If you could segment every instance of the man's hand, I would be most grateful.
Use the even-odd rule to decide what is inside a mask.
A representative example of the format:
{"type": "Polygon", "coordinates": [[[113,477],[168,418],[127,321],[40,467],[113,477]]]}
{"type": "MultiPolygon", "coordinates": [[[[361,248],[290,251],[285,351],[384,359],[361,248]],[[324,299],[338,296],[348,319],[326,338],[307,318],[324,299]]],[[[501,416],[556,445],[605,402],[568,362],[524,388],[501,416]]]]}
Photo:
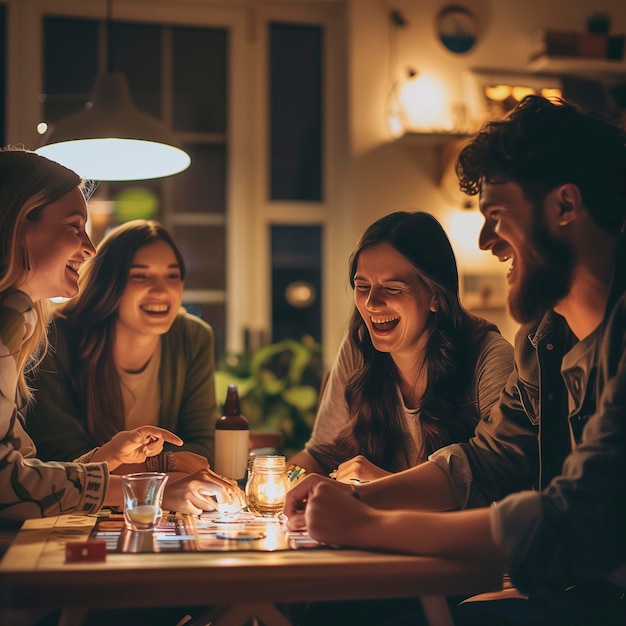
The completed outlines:
{"type": "Polygon", "coordinates": [[[288,519],[288,527],[292,530],[306,530],[317,541],[333,545],[356,546],[360,545],[359,537],[365,529],[371,515],[375,515],[375,511],[358,500],[354,495],[354,487],[343,484],[319,475],[310,474],[288,492],[284,512],[288,519]]]}

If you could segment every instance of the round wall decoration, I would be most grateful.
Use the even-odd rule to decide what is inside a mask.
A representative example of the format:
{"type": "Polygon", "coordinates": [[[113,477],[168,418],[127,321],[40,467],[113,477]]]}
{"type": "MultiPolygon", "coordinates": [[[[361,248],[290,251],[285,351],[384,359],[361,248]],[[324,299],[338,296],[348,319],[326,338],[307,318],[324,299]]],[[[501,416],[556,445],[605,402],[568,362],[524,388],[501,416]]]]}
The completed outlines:
{"type": "Polygon", "coordinates": [[[437,33],[440,40],[444,47],[451,52],[459,54],[467,52],[473,48],[477,41],[478,37],[478,21],[473,12],[463,6],[457,5],[450,5],[443,8],[437,15],[437,33]]]}

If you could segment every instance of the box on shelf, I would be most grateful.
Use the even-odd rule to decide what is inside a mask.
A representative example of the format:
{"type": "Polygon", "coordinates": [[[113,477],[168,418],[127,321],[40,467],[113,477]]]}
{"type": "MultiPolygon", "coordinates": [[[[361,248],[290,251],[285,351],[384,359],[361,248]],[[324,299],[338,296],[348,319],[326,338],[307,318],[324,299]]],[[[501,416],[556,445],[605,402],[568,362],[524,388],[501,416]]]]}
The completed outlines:
{"type": "Polygon", "coordinates": [[[624,50],[624,35],[616,35],[548,29],[538,33],[536,48],[531,56],[531,61],[544,56],[559,56],[581,58],[593,58],[622,60],[624,50]]]}

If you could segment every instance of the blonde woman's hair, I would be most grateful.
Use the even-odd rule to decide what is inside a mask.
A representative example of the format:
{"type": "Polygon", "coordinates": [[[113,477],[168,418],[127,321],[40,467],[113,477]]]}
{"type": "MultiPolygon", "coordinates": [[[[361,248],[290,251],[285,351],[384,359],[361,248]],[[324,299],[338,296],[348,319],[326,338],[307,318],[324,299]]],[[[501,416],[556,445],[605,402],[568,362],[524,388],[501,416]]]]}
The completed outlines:
{"type": "MultiPolygon", "coordinates": [[[[0,150],[0,296],[16,289],[23,281],[30,268],[28,251],[25,244],[25,223],[37,221],[46,206],[58,200],[76,188],[82,188],[82,181],[79,175],[59,164],[28,150],[11,146],[0,150]]],[[[38,365],[47,348],[46,330],[51,314],[51,306],[48,301],[34,302],[37,321],[33,334],[22,346],[17,358],[18,376],[18,402],[25,403],[31,400],[32,393],[26,382],[25,373],[38,365]]]]}

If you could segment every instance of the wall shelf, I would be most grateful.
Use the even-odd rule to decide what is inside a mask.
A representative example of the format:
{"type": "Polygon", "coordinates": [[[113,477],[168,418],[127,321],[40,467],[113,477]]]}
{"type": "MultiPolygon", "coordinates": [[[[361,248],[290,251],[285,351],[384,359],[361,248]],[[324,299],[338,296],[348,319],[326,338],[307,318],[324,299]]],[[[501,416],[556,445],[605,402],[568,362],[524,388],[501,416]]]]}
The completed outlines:
{"type": "Polygon", "coordinates": [[[448,144],[467,139],[471,135],[462,133],[432,132],[427,132],[407,131],[396,140],[402,143],[427,148],[442,148],[448,144]]]}
{"type": "Polygon", "coordinates": [[[626,75],[626,60],[618,60],[599,58],[547,55],[543,55],[531,61],[529,65],[529,70],[535,73],[554,74],[564,74],[596,77],[600,74],[608,77],[613,76],[626,75]]]}
{"type": "Polygon", "coordinates": [[[412,148],[430,150],[434,153],[436,161],[435,180],[436,184],[440,187],[445,184],[445,180],[453,170],[456,159],[460,151],[465,144],[473,135],[468,133],[453,133],[439,132],[435,133],[410,131],[405,133],[396,140],[398,144],[412,148]]]}

